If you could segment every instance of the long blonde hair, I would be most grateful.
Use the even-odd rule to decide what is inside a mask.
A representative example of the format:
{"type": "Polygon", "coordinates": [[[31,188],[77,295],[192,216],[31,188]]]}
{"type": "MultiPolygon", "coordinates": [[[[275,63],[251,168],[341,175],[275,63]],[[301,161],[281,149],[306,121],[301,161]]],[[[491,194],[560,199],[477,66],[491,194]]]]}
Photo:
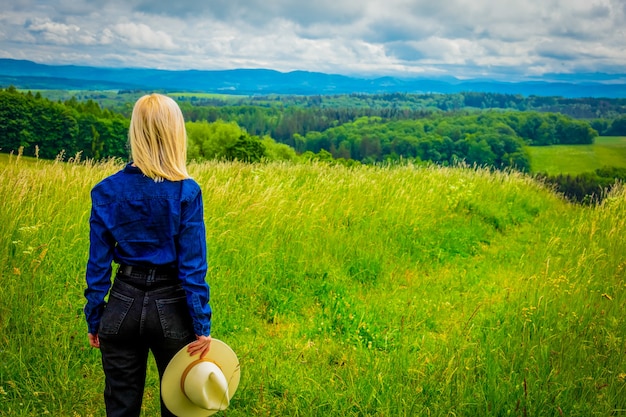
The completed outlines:
{"type": "Polygon", "coordinates": [[[181,180],[189,177],[186,166],[187,146],[187,137],[183,115],[177,103],[169,97],[159,94],[150,94],[142,97],[135,103],[132,114],[129,131],[129,138],[133,163],[141,170],[143,174],[157,181],[165,179],[173,181],[181,180]]]}

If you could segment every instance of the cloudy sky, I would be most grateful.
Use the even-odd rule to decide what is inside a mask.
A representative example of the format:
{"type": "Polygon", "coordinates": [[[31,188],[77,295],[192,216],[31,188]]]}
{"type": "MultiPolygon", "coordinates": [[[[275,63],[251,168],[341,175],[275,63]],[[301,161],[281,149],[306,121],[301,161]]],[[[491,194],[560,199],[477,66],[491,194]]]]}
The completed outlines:
{"type": "Polygon", "coordinates": [[[0,57],[31,60],[40,63],[171,69],[267,68],[282,71],[303,70],[352,75],[450,75],[462,78],[486,76],[509,79],[546,73],[593,72],[626,73],[626,0],[111,0],[0,0],[0,57]]]}

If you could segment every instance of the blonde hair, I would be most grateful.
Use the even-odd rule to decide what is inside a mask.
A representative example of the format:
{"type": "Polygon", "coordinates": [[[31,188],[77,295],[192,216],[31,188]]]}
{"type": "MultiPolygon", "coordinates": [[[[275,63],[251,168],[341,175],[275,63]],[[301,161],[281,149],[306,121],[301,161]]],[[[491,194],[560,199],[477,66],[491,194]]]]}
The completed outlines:
{"type": "Polygon", "coordinates": [[[187,147],[187,137],[183,115],[177,103],[169,97],[159,94],[150,94],[142,97],[135,103],[132,114],[129,131],[129,138],[133,163],[141,170],[143,174],[157,181],[165,179],[173,181],[181,180],[189,177],[186,166],[187,147]]]}

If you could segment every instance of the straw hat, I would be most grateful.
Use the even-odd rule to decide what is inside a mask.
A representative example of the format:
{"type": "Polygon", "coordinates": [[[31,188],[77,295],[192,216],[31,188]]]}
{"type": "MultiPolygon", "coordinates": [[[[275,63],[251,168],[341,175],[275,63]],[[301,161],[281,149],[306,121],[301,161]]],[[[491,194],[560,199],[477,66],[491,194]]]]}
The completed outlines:
{"type": "Polygon", "coordinates": [[[240,378],[240,371],[238,359],[234,351],[225,343],[216,339],[212,339],[208,354],[201,360],[198,355],[190,356],[185,346],[172,359],[165,370],[161,384],[161,396],[168,409],[178,417],[205,417],[227,408],[238,386],[240,378]]]}

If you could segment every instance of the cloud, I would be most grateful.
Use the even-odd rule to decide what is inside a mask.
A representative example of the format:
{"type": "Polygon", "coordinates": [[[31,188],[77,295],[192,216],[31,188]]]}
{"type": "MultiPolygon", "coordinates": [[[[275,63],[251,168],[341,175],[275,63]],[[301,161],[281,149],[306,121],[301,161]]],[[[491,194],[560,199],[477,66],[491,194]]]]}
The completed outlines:
{"type": "Polygon", "coordinates": [[[163,31],[159,30],[155,30],[143,23],[118,23],[102,34],[108,39],[114,40],[116,38],[128,46],[134,48],[142,48],[159,50],[160,49],[175,49],[175,44],[169,35],[163,31]]]}
{"type": "Polygon", "coordinates": [[[200,2],[195,0],[19,0],[8,3],[0,15],[0,55],[53,63],[69,63],[106,66],[133,66],[178,69],[270,68],[285,71],[295,69],[364,75],[444,73],[461,77],[484,75],[507,77],[584,69],[596,71],[626,71],[626,3],[621,0],[528,0],[521,2],[494,0],[362,0],[356,3],[352,0],[216,0],[200,2]]]}
{"type": "Polygon", "coordinates": [[[72,45],[91,45],[96,43],[92,33],[87,32],[81,29],[78,25],[72,24],[68,24],[51,21],[47,19],[37,19],[26,22],[25,29],[32,35],[29,39],[36,39],[47,44],[63,45],[67,46],[72,45]]]}
{"type": "Polygon", "coordinates": [[[349,1],[320,0],[314,1],[272,0],[215,0],[202,2],[194,0],[182,0],[174,2],[167,0],[131,0],[129,4],[133,11],[150,14],[164,14],[187,18],[191,16],[201,16],[223,22],[230,22],[234,24],[244,24],[263,27],[271,26],[272,22],[276,20],[288,20],[302,26],[306,26],[320,22],[346,23],[361,15],[361,7],[349,1]]]}

